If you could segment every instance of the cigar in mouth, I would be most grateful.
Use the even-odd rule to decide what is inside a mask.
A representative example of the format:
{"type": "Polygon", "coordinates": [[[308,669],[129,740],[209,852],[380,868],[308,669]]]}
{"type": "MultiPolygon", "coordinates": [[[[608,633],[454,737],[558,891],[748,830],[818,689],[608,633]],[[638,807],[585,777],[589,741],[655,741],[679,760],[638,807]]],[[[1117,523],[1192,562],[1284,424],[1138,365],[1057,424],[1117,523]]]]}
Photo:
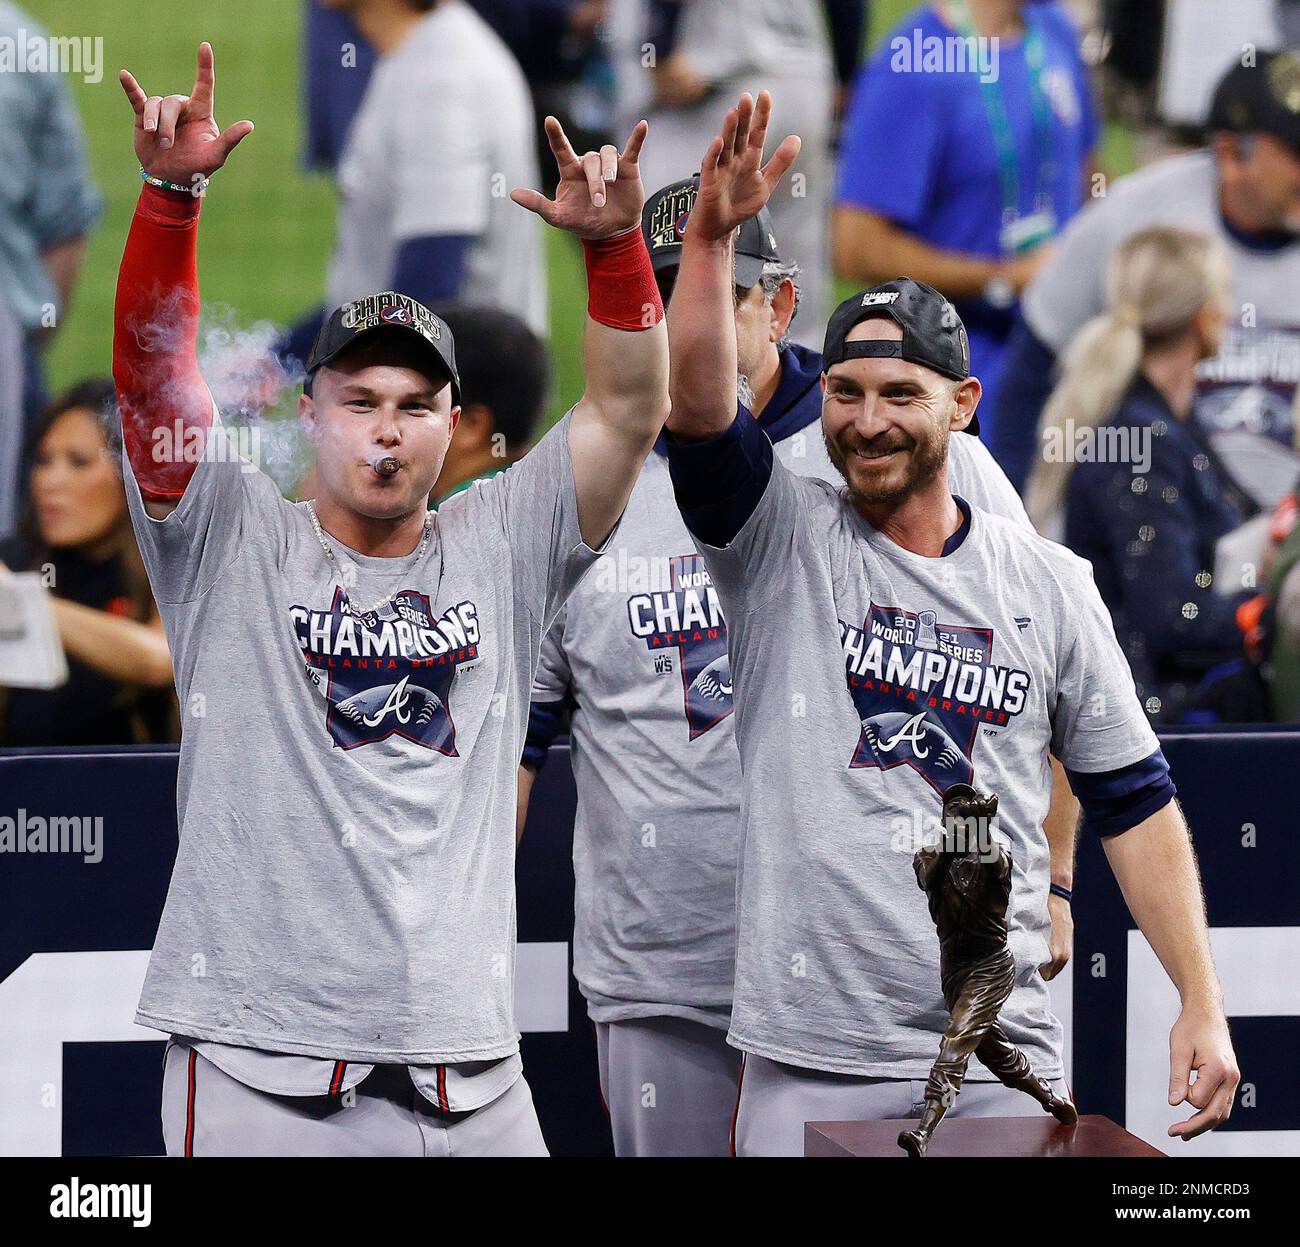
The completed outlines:
{"type": "Polygon", "coordinates": [[[402,467],[399,460],[391,456],[386,456],[375,461],[371,464],[377,474],[386,478],[394,476],[402,467]]]}

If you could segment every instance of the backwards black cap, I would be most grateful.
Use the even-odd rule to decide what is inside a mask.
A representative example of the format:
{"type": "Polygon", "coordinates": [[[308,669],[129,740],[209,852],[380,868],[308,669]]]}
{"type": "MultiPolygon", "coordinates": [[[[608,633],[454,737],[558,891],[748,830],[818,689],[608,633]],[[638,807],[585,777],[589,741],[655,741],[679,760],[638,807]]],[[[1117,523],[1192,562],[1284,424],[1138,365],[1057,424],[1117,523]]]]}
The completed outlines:
{"type": "Polygon", "coordinates": [[[1287,144],[1295,153],[1300,154],[1300,54],[1295,51],[1260,51],[1251,66],[1236,62],[1221,79],[1214,93],[1207,122],[1208,129],[1241,133],[1267,133],[1287,144]]]}
{"type": "Polygon", "coordinates": [[[306,366],[309,376],[364,338],[377,332],[402,333],[423,344],[434,369],[430,376],[441,376],[450,382],[453,407],[461,402],[460,382],[456,366],[452,333],[444,321],[419,302],[399,292],[385,291],[340,306],[328,318],[319,332],[311,350],[306,366]]]}
{"type": "MultiPolygon", "coordinates": [[[[835,309],[828,323],[823,350],[823,369],[827,371],[836,363],[855,358],[898,358],[921,365],[959,382],[970,376],[970,353],[966,330],[954,307],[936,288],[910,278],[901,277],[850,296],[835,309]],[[846,341],[851,329],[862,321],[879,318],[891,319],[902,328],[902,341],[875,339],[846,341]]],[[[978,433],[978,421],[974,416],[966,431],[978,433]]]]}
{"type": "MultiPolygon", "coordinates": [[[[699,174],[691,178],[671,184],[648,197],[642,213],[642,231],[656,273],[678,266],[687,220],[698,192],[699,174]]],[[[770,215],[764,208],[738,228],[735,243],[735,284],[747,291],[759,282],[766,263],[781,260],[770,215]]]]}

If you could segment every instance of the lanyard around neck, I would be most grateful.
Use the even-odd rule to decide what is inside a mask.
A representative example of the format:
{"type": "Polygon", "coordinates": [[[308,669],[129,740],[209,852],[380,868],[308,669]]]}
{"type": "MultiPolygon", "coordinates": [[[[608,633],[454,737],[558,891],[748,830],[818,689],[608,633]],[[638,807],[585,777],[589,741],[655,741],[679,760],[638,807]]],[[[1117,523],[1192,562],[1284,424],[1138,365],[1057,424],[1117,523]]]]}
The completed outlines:
{"type": "MultiPolygon", "coordinates": [[[[1035,160],[1034,211],[1050,209],[1055,175],[1055,159],[1052,150],[1052,108],[1042,84],[1045,61],[1045,48],[1037,17],[1025,11],[1021,16],[1024,24],[1023,45],[1030,89],[1035,160]]],[[[1003,225],[1019,218],[1021,185],[1019,160],[1000,81],[988,80],[978,74],[978,81],[993,137],[1003,204],[1003,225]]],[[[967,0],[947,0],[947,6],[960,35],[968,39],[979,38],[967,0]]]]}

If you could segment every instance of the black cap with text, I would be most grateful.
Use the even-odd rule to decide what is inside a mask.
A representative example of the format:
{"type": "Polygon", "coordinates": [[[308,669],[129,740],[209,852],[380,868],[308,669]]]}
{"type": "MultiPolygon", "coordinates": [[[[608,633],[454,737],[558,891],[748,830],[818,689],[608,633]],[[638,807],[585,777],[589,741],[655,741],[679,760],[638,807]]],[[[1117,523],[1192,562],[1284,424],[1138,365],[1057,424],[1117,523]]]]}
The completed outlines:
{"type": "MultiPolygon", "coordinates": [[[[656,273],[679,266],[682,244],[688,218],[698,192],[699,179],[698,175],[666,186],[648,198],[642,213],[642,232],[656,273]]],[[[780,257],[770,215],[764,208],[738,227],[735,242],[735,285],[747,291],[759,282],[766,263],[779,261],[780,257]]]]}
{"type": "Polygon", "coordinates": [[[453,406],[459,405],[461,397],[452,333],[444,321],[422,304],[409,296],[387,290],[340,306],[327,319],[318,334],[306,364],[309,379],[318,368],[330,362],[362,339],[378,332],[402,333],[423,344],[434,367],[430,377],[442,377],[451,384],[453,406]]]}
{"type": "MultiPolygon", "coordinates": [[[[965,327],[951,302],[931,286],[904,276],[855,294],[840,304],[831,315],[824,340],[823,371],[849,358],[898,358],[929,368],[958,382],[971,376],[969,343],[965,327]],[[874,339],[846,341],[853,327],[867,319],[891,319],[902,329],[902,340],[874,339]]],[[[973,417],[967,431],[978,432],[977,419],[973,417]]]]}

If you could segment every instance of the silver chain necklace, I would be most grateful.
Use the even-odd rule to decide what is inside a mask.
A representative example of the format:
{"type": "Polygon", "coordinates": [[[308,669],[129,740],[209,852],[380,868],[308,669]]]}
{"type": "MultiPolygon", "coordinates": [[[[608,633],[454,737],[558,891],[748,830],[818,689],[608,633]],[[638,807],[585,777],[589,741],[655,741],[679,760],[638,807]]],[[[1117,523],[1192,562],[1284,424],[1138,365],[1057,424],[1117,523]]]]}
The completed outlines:
{"type": "MultiPolygon", "coordinates": [[[[375,602],[365,606],[358,606],[353,603],[346,587],[347,577],[339,563],[332,547],[325,537],[312,500],[307,500],[306,506],[317,539],[327,558],[344,581],[345,603],[347,611],[355,617],[359,617],[372,614],[391,602],[400,590],[393,590],[375,602]]],[[[415,553],[416,564],[424,553],[429,539],[434,513],[426,510],[422,536],[415,553]]]]}

